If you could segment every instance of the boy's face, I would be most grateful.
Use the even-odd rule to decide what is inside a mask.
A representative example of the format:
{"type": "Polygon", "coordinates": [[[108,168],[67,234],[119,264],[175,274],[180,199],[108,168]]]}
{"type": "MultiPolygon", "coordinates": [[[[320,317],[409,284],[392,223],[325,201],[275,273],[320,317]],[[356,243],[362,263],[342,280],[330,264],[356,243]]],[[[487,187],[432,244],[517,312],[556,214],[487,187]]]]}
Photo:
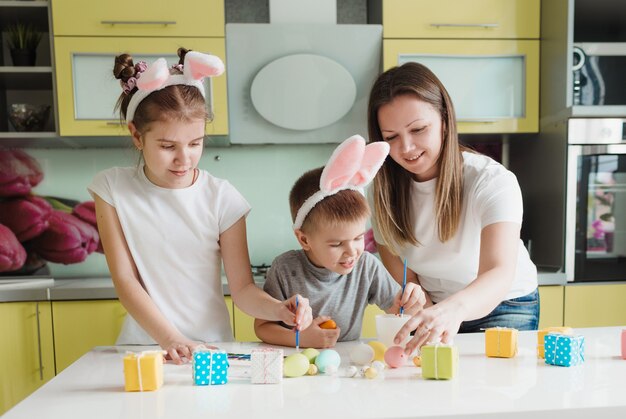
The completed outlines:
{"type": "Polygon", "coordinates": [[[296,235],[302,247],[306,252],[311,262],[316,266],[325,268],[333,272],[343,275],[350,273],[364,250],[364,236],[366,229],[366,218],[351,222],[346,222],[335,225],[328,225],[328,224],[312,226],[310,233],[306,234],[300,230],[296,230],[296,235]]]}

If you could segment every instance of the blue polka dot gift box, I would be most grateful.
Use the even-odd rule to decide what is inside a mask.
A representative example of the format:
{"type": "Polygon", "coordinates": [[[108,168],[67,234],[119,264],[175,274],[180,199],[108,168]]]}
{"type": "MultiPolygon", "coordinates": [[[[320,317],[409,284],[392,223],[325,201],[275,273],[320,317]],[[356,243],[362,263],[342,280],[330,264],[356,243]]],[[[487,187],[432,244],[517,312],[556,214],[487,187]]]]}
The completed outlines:
{"type": "Polygon", "coordinates": [[[545,359],[546,364],[569,367],[579,365],[584,363],[584,336],[580,335],[566,335],[555,333],[551,333],[544,336],[545,359]]]}
{"type": "Polygon", "coordinates": [[[202,348],[193,352],[192,359],[192,371],[194,384],[201,386],[226,384],[228,381],[228,371],[229,365],[226,351],[217,350],[213,350],[202,348]]]}

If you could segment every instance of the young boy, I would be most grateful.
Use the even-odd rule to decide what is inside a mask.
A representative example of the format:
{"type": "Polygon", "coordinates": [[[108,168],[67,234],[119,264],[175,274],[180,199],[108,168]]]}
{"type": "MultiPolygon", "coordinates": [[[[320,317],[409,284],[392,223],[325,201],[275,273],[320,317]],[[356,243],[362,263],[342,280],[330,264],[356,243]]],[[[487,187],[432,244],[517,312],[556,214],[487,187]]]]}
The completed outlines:
{"type": "MultiPolygon", "coordinates": [[[[401,288],[375,256],[364,251],[364,236],[370,211],[367,201],[361,192],[355,189],[370,181],[364,179],[360,185],[348,184],[338,190],[323,191],[324,171],[331,166],[337,150],[326,167],[312,170],[301,176],[293,186],[289,198],[292,217],[294,221],[294,233],[303,250],[290,250],[273,260],[263,289],[270,295],[278,299],[298,293],[308,298],[313,312],[314,321],[307,329],[300,332],[300,345],[304,347],[326,348],[334,346],[337,341],[357,340],[360,336],[364,310],[368,304],[375,304],[388,313],[398,313],[402,305],[406,314],[413,314],[423,307],[425,300],[424,294],[419,285],[408,283],[403,293],[401,288]],[[338,326],[334,329],[323,328],[319,326],[331,318],[338,326]]],[[[260,339],[267,343],[286,346],[295,346],[294,331],[283,323],[256,319],[255,332],[260,339]]],[[[379,165],[372,169],[371,178],[375,175],[379,165]]]]}

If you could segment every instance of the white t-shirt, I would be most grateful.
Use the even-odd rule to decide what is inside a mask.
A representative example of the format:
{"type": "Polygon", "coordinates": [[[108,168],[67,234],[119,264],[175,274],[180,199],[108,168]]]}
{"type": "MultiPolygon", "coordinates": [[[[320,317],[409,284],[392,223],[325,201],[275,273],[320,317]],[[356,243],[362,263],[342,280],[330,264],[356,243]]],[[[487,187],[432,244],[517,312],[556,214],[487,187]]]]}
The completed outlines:
{"type": "MultiPolygon", "coordinates": [[[[227,181],[213,177],[207,172],[201,169],[195,184],[183,189],[170,189],[157,186],[148,180],[142,168],[131,167],[121,168],[115,167],[97,174],[88,189],[115,208],[127,243],[144,287],[157,306],[182,334],[191,339],[208,342],[233,340],[228,311],[224,300],[221,279],[221,261],[219,235],[249,213],[250,206],[240,193],[227,181]]],[[[151,344],[156,342],[128,315],[117,343],[122,344],[151,344]]]]}
{"type": "MultiPolygon", "coordinates": [[[[521,191],[515,175],[486,155],[463,152],[464,165],[463,174],[464,178],[463,201],[458,230],[454,237],[444,243],[439,240],[434,205],[437,178],[424,182],[413,182],[411,196],[414,218],[414,234],[421,245],[409,247],[401,250],[400,258],[407,258],[407,266],[419,276],[420,284],[429,294],[434,302],[439,302],[463,289],[477,277],[479,264],[481,230],[490,224],[504,222],[522,223],[523,207],[521,191]]],[[[517,298],[532,292],[537,286],[537,270],[520,239],[515,277],[505,299],[517,298]]],[[[375,223],[372,223],[376,242],[383,243],[375,223]]]]}

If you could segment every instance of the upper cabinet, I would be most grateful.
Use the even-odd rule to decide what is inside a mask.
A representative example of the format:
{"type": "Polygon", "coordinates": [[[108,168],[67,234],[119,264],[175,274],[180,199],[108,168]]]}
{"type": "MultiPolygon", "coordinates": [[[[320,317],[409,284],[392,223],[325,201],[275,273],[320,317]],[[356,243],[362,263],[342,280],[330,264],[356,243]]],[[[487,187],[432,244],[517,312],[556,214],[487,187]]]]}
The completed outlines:
{"type": "Polygon", "coordinates": [[[525,133],[538,131],[539,99],[539,44],[540,0],[443,0],[436,3],[423,0],[384,0],[381,6],[384,38],[383,43],[383,62],[385,70],[410,61],[422,63],[431,69],[445,85],[454,103],[460,133],[525,133]]]}
{"type": "MultiPolygon", "coordinates": [[[[113,110],[121,92],[120,82],[111,74],[115,55],[126,52],[131,54],[135,62],[142,60],[150,63],[161,57],[165,57],[170,65],[178,63],[176,51],[180,47],[213,54],[225,61],[224,18],[223,1],[189,0],[181,2],[181,7],[173,8],[165,0],[128,2],[114,1],[93,3],[74,0],[56,0],[52,5],[56,78],[58,94],[59,132],[60,136],[126,136],[129,132],[113,110]]],[[[207,126],[206,135],[225,136],[228,132],[226,74],[206,81],[208,108],[214,119],[207,126]]]]}

